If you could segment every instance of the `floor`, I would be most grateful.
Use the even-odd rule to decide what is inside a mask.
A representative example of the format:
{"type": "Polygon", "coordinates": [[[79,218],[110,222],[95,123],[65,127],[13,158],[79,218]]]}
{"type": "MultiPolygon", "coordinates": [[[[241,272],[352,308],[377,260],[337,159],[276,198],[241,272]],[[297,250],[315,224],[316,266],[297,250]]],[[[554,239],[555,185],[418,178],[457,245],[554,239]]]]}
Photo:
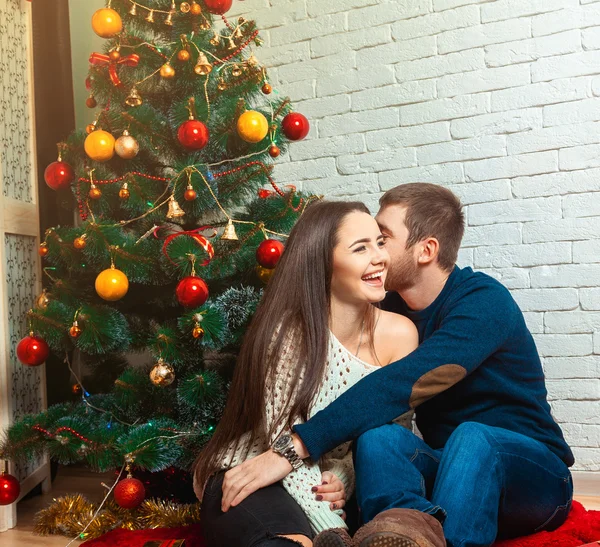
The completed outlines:
{"type": "MultiPolygon", "coordinates": [[[[0,546],[5,547],[64,547],[70,542],[68,538],[58,536],[42,537],[33,535],[33,518],[36,513],[50,503],[52,499],[68,493],[80,492],[91,501],[100,502],[106,491],[100,482],[112,484],[113,472],[106,475],[99,475],[86,469],[69,467],[62,468],[53,484],[53,489],[51,493],[34,497],[20,502],[18,508],[18,526],[14,529],[0,534],[0,546]]],[[[588,509],[600,510],[600,497],[578,496],[577,499],[588,509]]],[[[77,541],[72,545],[78,545],[77,541]]]]}

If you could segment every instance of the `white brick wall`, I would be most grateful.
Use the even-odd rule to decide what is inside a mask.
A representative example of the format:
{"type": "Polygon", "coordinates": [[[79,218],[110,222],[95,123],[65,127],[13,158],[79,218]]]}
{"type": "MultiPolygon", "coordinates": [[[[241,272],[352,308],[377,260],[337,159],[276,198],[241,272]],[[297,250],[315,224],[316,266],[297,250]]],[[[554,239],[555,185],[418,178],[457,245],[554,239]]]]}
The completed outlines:
{"type": "Polygon", "coordinates": [[[600,2],[593,0],[265,0],[237,2],[232,17],[244,13],[256,19],[267,46],[257,53],[269,67],[273,85],[295,101],[297,110],[310,117],[312,128],[307,141],[295,144],[275,169],[275,178],[333,197],[362,199],[374,208],[382,192],[400,183],[423,181],[445,184],[462,198],[469,222],[459,261],[488,272],[512,290],[536,339],[544,363],[552,408],[578,458],[576,469],[600,472],[600,161],[600,2]]]}

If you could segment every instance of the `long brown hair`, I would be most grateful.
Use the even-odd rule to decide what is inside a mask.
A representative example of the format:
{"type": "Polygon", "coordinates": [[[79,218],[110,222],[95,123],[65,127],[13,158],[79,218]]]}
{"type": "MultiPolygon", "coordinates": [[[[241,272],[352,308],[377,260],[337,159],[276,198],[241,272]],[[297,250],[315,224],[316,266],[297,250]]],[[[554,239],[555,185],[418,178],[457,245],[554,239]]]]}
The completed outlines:
{"type": "MultiPolygon", "coordinates": [[[[266,432],[265,414],[266,398],[265,384],[274,379],[278,372],[277,368],[286,340],[293,336],[295,350],[293,358],[299,365],[290,370],[292,376],[288,383],[296,388],[294,399],[280,416],[274,418],[277,426],[287,419],[287,427],[291,427],[297,418],[307,420],[310,407],[319,388],[325,371],[329,337],[330,293],[333,265],[333,251],[338,242],[338,231],[345,217],[352,212],[369,212],[368,208],[361,202],[335,202],[322,201],[309,205],[291,231],[285,250],[269,283],[246,334],[238,357],[224,414],[212,438],[194,463],[195,483],[201,487],[210,476],[220,468],[220,459],[230,447],[237,451],[241,438],[245,437],[246,457],[251,446],[258,440],[270,437],[273,431],[266,432]]],[[[373,334],[373,313],[368,313],[366,327],[373,334]]]]}

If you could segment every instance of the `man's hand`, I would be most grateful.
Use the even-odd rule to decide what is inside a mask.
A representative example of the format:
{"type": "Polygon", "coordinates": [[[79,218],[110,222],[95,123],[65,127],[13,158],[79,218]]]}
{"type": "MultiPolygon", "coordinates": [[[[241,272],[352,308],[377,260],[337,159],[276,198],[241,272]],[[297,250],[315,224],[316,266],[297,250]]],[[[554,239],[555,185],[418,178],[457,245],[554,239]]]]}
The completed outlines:
{"type": "Polygon", "coordinates": [[[247,497],[261,488],[271,485],[281,480],[289,474],[293,468],[287,459],[270,449],[259,456],[250,459],[226,472],[223,483],[222,511],[226,512],[231,507],[235,507],[247,497]]]}
{"type": "Polygon", "coordinates": [[[329,502],[330,508],[333,511],[341,509],[345,506],[345,489],[343,484],[339,478],[329,470],[322,473],[322,483],[313,487],[312,490],[316,495],[316,501],[322,501],[329,502]]]}

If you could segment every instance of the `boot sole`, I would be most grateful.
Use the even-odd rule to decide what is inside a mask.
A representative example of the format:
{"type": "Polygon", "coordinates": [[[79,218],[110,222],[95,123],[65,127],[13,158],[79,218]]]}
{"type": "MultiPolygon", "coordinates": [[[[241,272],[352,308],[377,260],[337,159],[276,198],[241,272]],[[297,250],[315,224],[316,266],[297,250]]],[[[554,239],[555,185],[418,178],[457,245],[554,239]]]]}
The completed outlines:
{"type": "Polygon", "coordinates": [[[418,544],[413,540],[405,536],[391,532],[379,532],[371,535],[361,541],[360,545],[357,547],[418,547],[418,544]]]}
{"type": "Polygon", "coordinates": [[[321,532],[316,540],[313,544],[313,547],[348,547],[347,542],[342,539],[339,535],[333,532],[330,533],[326,532],[321,532]]]}

